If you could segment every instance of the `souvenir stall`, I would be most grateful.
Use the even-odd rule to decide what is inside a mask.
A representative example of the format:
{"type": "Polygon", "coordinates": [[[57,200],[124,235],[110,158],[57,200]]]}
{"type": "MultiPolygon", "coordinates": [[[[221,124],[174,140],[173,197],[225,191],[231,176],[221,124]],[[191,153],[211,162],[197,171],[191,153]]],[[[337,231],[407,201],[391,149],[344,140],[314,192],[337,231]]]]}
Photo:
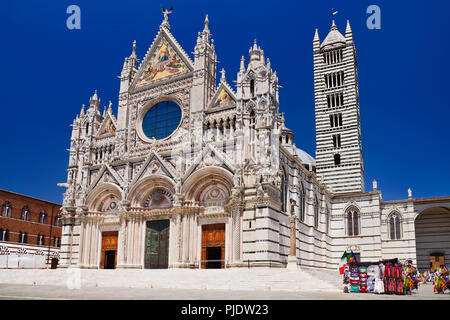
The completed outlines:
{"type": "MultiPolygon", "coordinates": [[[[344,292],[354,292],[384,294],[395,294],[399,295],[410,294],[412,290],[418,288],[417,270],[412,265],[410,260],[403,266],[398,259],[383,260],[378,262],[358,262],[352,251],[349,255],[345,252],[341,259],[339,269],[343,276],[344,292]],[[344,264],[347,259],[348,265],[344,264]]],[[[441,289],[443,281],[438,282],[441,289]]]]}

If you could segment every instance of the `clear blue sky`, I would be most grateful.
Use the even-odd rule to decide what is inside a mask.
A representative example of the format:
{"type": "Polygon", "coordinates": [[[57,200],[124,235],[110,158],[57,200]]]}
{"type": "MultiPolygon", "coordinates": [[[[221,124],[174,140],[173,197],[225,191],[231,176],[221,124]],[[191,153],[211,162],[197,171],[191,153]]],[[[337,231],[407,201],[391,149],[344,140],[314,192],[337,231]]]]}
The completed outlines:
{"type": "Polygon", "coordinates": [[[366,190],[372,190],[372,180],[376,178],[384,200],[405,199],[410,186],[416,198],[450,195],[450,94],[450,43],[448,35],[450,5],[448,1],[227,1],[128,0],[124,1],[19,1],[7,0],[1,2],[0,25],[2,32],[0,94],[2,122],[0,129],[0,188],[60,203],[64,190],[55,184],[65,182],[72,120],[97,88],[104,106],[111,100],[117,113],[119,78],[124,58],[130,54],[132,42],[136,39],[138,57],[142,58],[155,37],[162,19],[161,6],[168,8],[173,5],[174,11],[170,18],[172,32],[187,53],[192,53],[197,33],[203,29],[204,16],[208,12],[219,61],[218,70],[225,67],[229,83],[235,80],[241,56],[248,58],[248,49],[256,38],[278,74],[280,82],[280,108],[286,115],[286,125],[295,132],[295,144],[314,156],[315,149],[312,40],[316,26],[323,41],[331,25],[330,8],[338,10],[336,22],[341,32],[345,31],[346,18],[350,20],[357,49],[363,148],[366,190]],[[66,7],[76,3],[81,9],[81,30],[69,30],[66,26],[66,7]],[[369,30],[366,26],[366,7],[376,3],[381,9],[381,30],[369,30]]]}

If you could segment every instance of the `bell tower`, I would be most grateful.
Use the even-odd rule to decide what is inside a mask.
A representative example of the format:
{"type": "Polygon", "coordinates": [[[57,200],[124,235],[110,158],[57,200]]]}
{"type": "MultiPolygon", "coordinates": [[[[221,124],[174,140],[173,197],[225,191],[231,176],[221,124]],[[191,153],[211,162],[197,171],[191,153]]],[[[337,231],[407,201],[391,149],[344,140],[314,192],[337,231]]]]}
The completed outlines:
{"type": "Polygon", "coordinates": [[[315,113],[316,135],[316,164],[317,174],[332,193],[358,192],[364,192],[364,175],[361,134],[358,84],[356,51],[350,24],[347,20],[345,36],[340,33],[333,19],[330,31],[322,43],[320,41],[317,29],[313,40],[314,69],[315,113]]]}

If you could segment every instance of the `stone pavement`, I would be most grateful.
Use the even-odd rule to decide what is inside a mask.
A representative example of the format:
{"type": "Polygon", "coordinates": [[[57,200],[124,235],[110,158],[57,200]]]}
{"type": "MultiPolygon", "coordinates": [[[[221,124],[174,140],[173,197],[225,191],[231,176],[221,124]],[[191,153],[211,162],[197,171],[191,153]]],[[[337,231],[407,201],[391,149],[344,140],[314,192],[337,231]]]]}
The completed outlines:
{"type": "Polygon", "coordinates": [[[219,290],[183,289],[131,288],[95,287],[82,287],[79,289],[71,289],[61,286],[35,285],[0,284],[0,300],[106,300],[221,300],[337,300],[438,300],[450,300],[450,293],[442,294],[433,294],[433,285],[429,284],[420,286],[418,291],[406,296],[388,295],[379,295],[364,293],[348,293],[328,291],[321,292],[319,291],[267,291],[255,290],[257,291],[219,290]]]}

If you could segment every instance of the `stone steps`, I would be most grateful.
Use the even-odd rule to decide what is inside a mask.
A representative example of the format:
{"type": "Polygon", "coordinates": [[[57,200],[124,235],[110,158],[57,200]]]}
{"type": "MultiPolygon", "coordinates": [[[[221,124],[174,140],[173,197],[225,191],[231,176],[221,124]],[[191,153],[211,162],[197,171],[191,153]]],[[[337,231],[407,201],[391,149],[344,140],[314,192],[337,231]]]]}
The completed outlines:
{"type": "Polygon", "coordinates": [[[191,289],[236,290],[306,291],[325,290],[339,291],[339,287],[320,278],[321,274],[314,275],[311,271],[305,271],[297,269],[271,269],[267,268],[241,269],[214,270],[182,269],[150,270],[126,270],[122,269],[114,270],[72,269],[40,270],[0,270],[0,283],[19,284],[67,286],[70,281],[76,279],[81,279],[81,286],[92,287],[118,287],[141,288],[168,288],[191,289]]]}

